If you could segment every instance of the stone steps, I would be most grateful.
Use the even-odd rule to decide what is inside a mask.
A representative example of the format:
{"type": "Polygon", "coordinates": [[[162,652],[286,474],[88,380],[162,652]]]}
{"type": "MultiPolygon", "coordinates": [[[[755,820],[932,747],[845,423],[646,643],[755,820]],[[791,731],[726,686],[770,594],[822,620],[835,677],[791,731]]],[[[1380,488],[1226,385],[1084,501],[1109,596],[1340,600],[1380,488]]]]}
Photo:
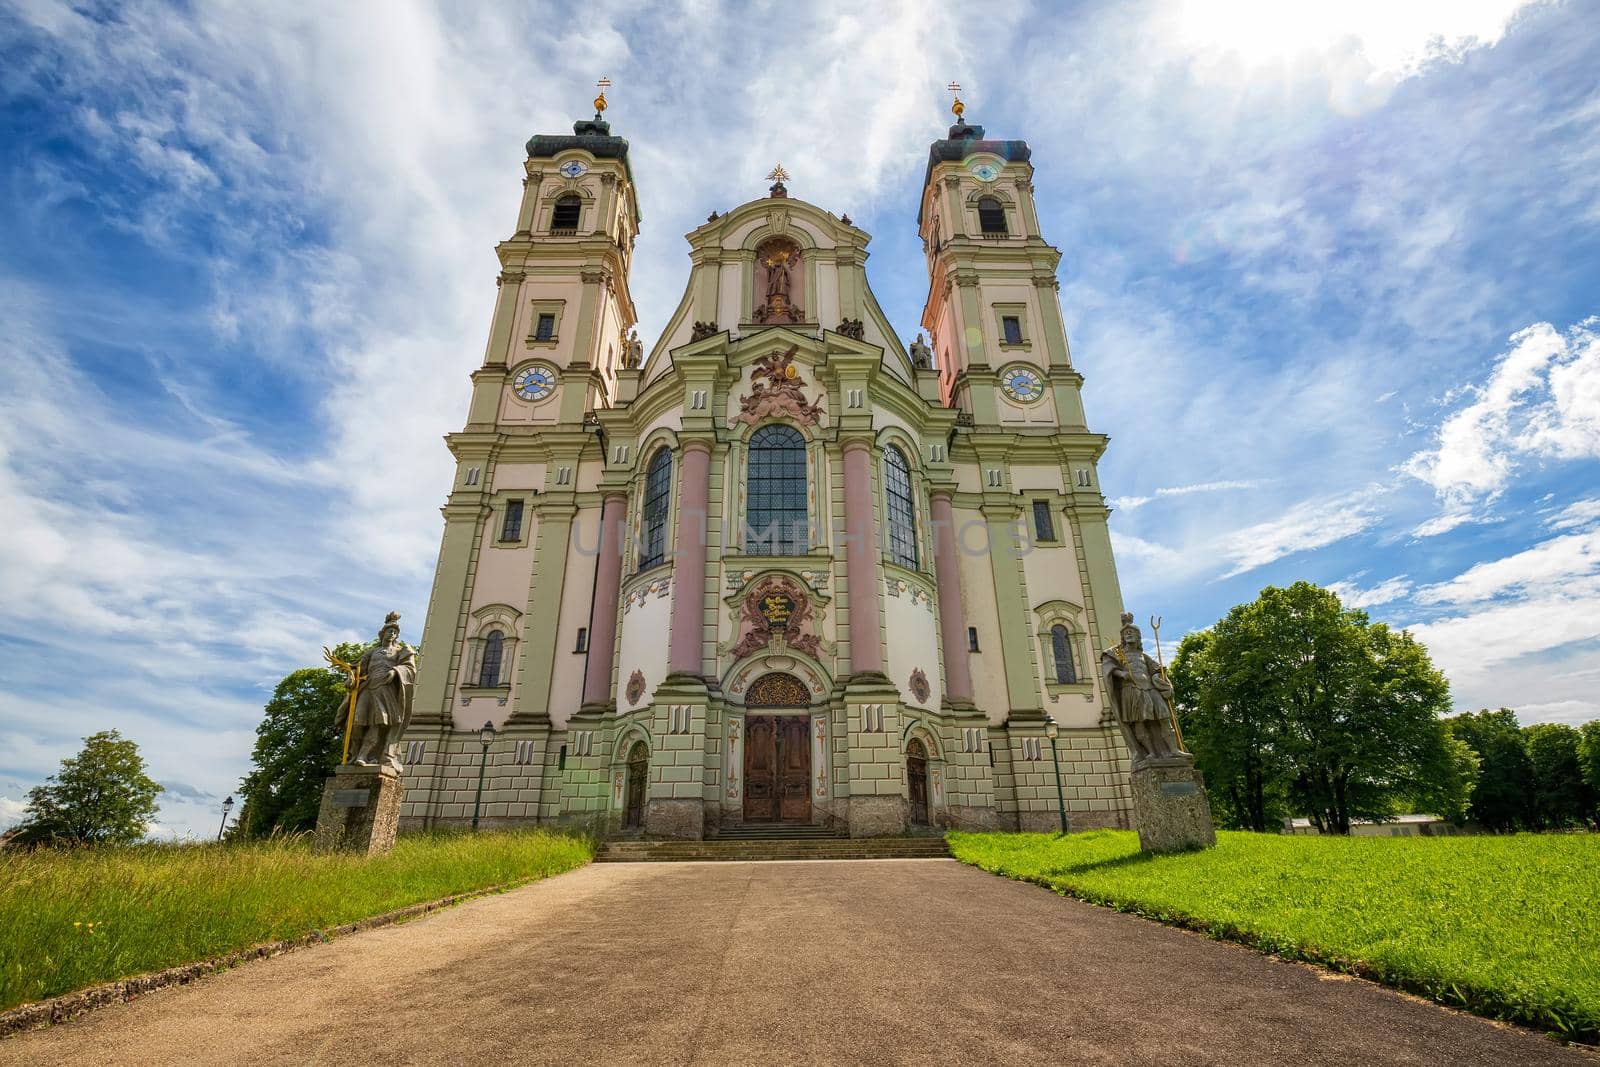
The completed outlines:
{"type": "Polygon", "coordinates": [[[766,861],[914,858],[946,858],[950,854],[942,837],[883,837],[854,839],[846,838],[780,839],[735,841],[723,840],[685,841],[607,841],[597,851],[596,862],[766,861]]]}

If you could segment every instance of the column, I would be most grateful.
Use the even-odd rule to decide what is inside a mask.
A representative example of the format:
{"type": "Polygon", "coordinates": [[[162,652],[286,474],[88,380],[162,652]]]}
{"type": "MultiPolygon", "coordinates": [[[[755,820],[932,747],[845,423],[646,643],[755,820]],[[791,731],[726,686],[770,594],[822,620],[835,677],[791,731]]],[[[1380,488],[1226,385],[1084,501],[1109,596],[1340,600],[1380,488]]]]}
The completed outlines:
{"type": "Polygon", "coordinates": [[[611,676],[615,645],[621,570],[621,547],[626,499],[625,493],[612,493],[605,496],[602,512],[594,593],[583,695],[583,704],[606,703],[611,699],[611,676]]]}
{"type": "Polygon", "coordinates": [[[938,589],[941,639],[945,672],[945,692],[951,699],[971,701],[973,694],[963,604],[961,597],[957,536],[954,524],[952,501],[949,490],[934,490],[930,499],[935,545],[935,576],[938,589]]]}
{"type": "Polygon", "coordinates": [[[674,566],[669,655],[669,671],[699,676],[702,671],[702,656],[707,543],[706,534],[710,471],[710,444],[703,440],[689,440],[682,443],[680,465],[682,479],[674,566]]]}
{"type": "Polygon", "coordinates": [[[846,563],[849,589],[848,614],[850,625],[850,659],[852,674],[882,673],[880,605],[878,599],[870,469],[871,447],[867,438],[853,438],[843,444],[846,563]]]}

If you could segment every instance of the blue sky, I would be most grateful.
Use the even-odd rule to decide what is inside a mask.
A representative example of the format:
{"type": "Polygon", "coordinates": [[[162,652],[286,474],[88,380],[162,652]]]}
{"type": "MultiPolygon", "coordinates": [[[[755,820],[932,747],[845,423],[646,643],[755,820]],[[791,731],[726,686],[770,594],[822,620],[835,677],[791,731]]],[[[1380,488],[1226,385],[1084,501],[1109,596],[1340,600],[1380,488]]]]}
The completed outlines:
{"type": "Polygon", "coordinates": [[[1458,707],[1515,706],[1525,721],[1585,721],[1600,707],[1600,105],[1600,28],[1582,3],[1238,3],[971,5],[717,5],[119,5],[0,0],[0,823],[87,733],[114,726],[140,743],[167,792],[161,830],[205,834],[245,768],[261,704],[281,674],[316,661],[321,644],[369,636],[388,608],[401,609],[413,641],[428,596],[450,466],[440,437],[461,425],[495,296],[493,244],[514,229],[525,138],[567,129],[609,75],[614,132],[629,138],[644,219],[633,282],[647,345],[675,305],[688,271],[684,235],[710,213],[765,194],[767,170],[782,161],[792,194],[844,214],[874,235],[868,279],[901,334],[914,336],[927,283],[914,221],[928,143],[948,125],[946,81],[962,81],[971,119],[1032,146],[1042,227],[1062,252],[1061,295],[1092,426],[1113,436],[1102,470],[1128,609],[1163,616],[1169,637],[1204,626],[1269,583],[1328,582],[1376,617],[1415,629],[1450,676],[1458,707]]]}

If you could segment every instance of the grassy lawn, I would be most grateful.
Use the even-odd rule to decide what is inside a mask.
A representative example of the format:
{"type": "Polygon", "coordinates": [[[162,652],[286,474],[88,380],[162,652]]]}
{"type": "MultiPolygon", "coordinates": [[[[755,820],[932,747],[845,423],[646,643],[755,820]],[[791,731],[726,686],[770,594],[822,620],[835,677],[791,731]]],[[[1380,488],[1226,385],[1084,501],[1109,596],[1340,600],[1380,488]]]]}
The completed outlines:
{"type": "Polygon", "coordinates": [[[344,924],[399,908],[493,885],[530,881],[579,867],[592,858],[593,847],[586,839],[540,831],[401,836],[392,855],[374,860],[312,853],[305,837],[242,845],[153,845],[124,849],[0,853],[0,1009],[123,978],[344,924]]]}
{"type": "Polygon", "coordinates": [[[1062,893],[1364,976],[1485,1015],[1524,1023],[1592,1043],[1600,1039],[1600,835],[1525,835],[1440,838],[1340,838],[1221,833],[1215,850],[1154,857],[1140,855],[1135,832],[1096,831],[1072,835],[951,833],[948,838],[955,857],[994,873],[1038,883],[1062,893]]]}

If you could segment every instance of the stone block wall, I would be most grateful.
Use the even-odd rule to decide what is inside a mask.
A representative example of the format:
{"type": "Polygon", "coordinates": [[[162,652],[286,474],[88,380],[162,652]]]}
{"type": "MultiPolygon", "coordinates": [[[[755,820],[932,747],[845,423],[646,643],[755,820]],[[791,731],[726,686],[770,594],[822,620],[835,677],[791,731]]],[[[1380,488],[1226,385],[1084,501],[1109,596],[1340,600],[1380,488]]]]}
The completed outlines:
{"type": "Polygon", "coordinates": [[[500,733],[485,754],[476,732],[456,732],[424,741],[423,763],[408,769],[405,776],[406,796],[401,812],[401,829],[470,826],[478,791],[480,764],[483,774],[479,826],[525,825],[539,821],[546,774],[546,749],[550,740],[549,730],[532,724],[525,726],[512,725],[500,733]]]}

